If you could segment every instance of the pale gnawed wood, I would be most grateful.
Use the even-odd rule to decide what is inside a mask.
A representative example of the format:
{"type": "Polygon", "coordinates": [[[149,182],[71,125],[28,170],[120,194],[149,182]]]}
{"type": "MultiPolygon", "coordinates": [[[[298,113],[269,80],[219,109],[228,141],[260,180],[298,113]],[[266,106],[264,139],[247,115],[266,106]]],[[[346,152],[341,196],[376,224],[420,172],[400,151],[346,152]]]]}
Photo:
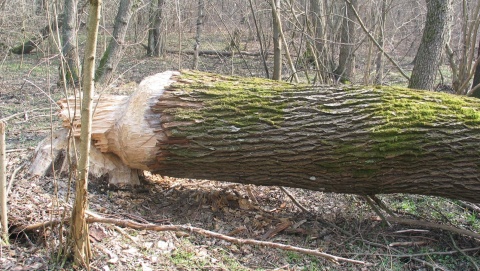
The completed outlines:
{"type": "MultiPolygon", "coordinates": [[[[95,147],[91,149],[90,175],[94,177],[107,177],[108,184],[120,185],[124,184],[135,185],[139,184],[139,175],[143,170],[147,170],[149,165],[156,159],[157,141],[161,140],[163,135],[156,130],[159,126],[160,118],[152,112],[150,108],[161,96],[164,88],[172,83],[171,78],[175,73],[170,71],[161,74],[145,78],[134,93],[130,96],[103,95],[94,97],[93,102],[94,113],[92,124],[92,143],[95,147]]],[[[66,161],[66,152],[68,144],[68,130],[71,128],[77,146],[79,144],[80,128],[80,97],[69,97],[58,102],[61,108],[59,114],[65,128],[56,132],[52,138],[48,137],[37,146],[33,163],[30,168],[30,173],[34,175],[44,175],[52,173],[52,166],[56,170],[67,171],[69,167],[66,161]]]]}

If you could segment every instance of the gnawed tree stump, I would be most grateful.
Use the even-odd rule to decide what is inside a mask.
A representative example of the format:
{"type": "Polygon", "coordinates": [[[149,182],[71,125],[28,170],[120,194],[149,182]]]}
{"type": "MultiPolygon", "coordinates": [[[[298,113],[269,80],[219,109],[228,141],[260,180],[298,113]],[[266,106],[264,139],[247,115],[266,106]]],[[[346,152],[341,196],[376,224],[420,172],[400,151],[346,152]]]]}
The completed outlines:
{"type": "MultiPolygon", "coordinates": [[[[240,78],[188,71],[167,72],[146,78],[132,96],[103,96],[98,99],[93,124],[94,153],[91,162],[96,168],[94,176],[108,175],[112,183],[136,183],[139,179],[131,179],[138,169],[173,177],[204,179],[261,185],[287,186],[320,191],[366,195],[392,193],[406,193],[439,196],[480,203],[480,100],[446,94],[387,87],[360,87],[296,86],[280,82],[254,78],[240,78]],[[128,173],[117,173],[115,169],[106,167],[107,161],[123,169],[135,169],[128,173]]],[[[42,164],[47,154],[40,151],[48,145],[48,139],[38,146],[37,158],[32,165],[32,173],[45,174],[53,158],[42,164]]],[[[66,112],[74,112],[74,100],[59,102],[64,108],[61,115],[67,128],[71,126],[75,136],[79,128],[77,117],[69,117],[66,112]]],[[[53,142],[60,150],[66,143],[53,142]]]]}

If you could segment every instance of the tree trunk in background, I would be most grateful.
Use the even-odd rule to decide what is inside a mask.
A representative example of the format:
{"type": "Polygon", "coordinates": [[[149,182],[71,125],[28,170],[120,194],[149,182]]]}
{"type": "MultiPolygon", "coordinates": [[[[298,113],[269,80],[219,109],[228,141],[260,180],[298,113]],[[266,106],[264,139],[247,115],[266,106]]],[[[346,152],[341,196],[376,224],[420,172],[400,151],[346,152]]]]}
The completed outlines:
{"type": "Polygon", "coordinates": [[[198,68],[198,61],[199,57],[200,43],[202,31],[204,20],[204,0],[198,0],[198,15],[196,25],[196,32],[194,49],[194,53],[192,69],[197,70],[198,68]]]}
{"type": "Polygon", "coordinates": [[[147,55],[150,56],[158,57],[164,53],[165,48],[165,34],[162,30],[164,24],[164,20],[165,20],[163,11],[165,4],[165,0],[152,0],[150,6],[149,30],[148,35],[147,55]]]}
{"type": "Polygon", "coordinates": [[[278,10],[274,12],[274,8],[275,8],[279,9],[281,1],[279,0],[272,0],[272,2],[276,5],[272,5],[273,31],[273,37],[274,57],[273,72],[272,79],[275,80],[281,80],[282,76],[282,45],[280,29],[280,23],[275,15],[278,10]]]}
{"type": "Polygon", "coordinates": [[[114,25],[113,36],[110,41],[109,44],[100,61],[100,63],[95,75],[95,81],[102,85],[106,85],[112,81],[112,77],[115,70],[122,57],[125,45],[125,37],[128,29],[128,25],[132,14],[131,10],[132,10],[133,0],[121,0],[119,6],[114,25]]]}
{"type": "Polygon", "coordinates": [[[479,39],[478,49],[477,58],[477,66],[476,66],[473,80],[472,87],[473,92],[472,92],[471,96],[478,98],[480,98],[480,56],[480,37],[479,39]]]}
{"type": "Polygon", "coordinates": [[[64,0],[64,9],[63,20],[64,24],[62,30],[61,41],[62,45],[62,52],[66,66],[65,64],[64,69],[60,69],[60,78],[66,82],[70,84],[74,84],[79,82],[80,70],[80,65],[78,53],[77,42],[77,32],[76,34],[77,26],[77,0],[64,0]]]}
{"type": "Polygon", "coordinates": [[[35,14],[37,15],[41,15],[46,9],[46,4],[47,6],[46,0],[35,0],[35,14]]]}
{"type": "Polygon", "coordinates": [[[32,52],[33,50],[37,49],[38,45],[41,43],[50,36],[52,30],[54,33],[57,29],[57,24],[60,29],[62,26],[63,20],[64,19],[60,17],[58,21],[46,26],[40,30],[39,35],[37,35],[22,43],[16,46],[11,49],[11,52],[15,54],[28,54],[32,52]]]}
{"type": "Polygon", "coordinates": [[[313,33],[315,38],[315,47],[316,51],[317,61],[319,65],[321,80],[322,83],[328,83],[332,73],[332,62],[331,55],[326,44],[327,39],[325,30],[327,26],[325,17],[325,5],[324,1],[320,0],[310,0],[310,3],[312,14],[313,33]]]}
{"type": "Polygon", "coordinates": [[[92,98],[94,94],[94,85],[95,65],[97,42],[98,29],[101,11],[102,0],[89,0],[90,5],[87,26],[87,37],[85,46],[84,69],[82,80],[83,92],[81,112],[80,158],[78,164],[78,176],[75,187],[75,199],[72,211],[70,229],[71,252],[73,253],[75,265],[86,267],[88,271],[90,264],[91,252],[89,239],[88,226],[86,222],[86,211],[88,208],[88,182],[90,155],[92,119],[93,110],[92,109],[92,98]]]}
{"type": "MultiPolygon", "coordinates": [[[[379,44],[382,48],[384,51],[384,38],[385,24],[388,11],[387,8],[387,1],[385,0],[382,3],[380,19],[380,23],[379,24],[377,40],[379,44]]],[[[378,51],[375,63],[376,67],[375,78],[375,84],[379,85],[383,85],[384,69],[383,57],[384,53],[382,51],[378,51]]]]}
{"type": "MultiPolygon", "coordinates": [[[[401,88],[300,86],[265,79],[232,77],[185,71],[180,74],[169,72],[146,78],[131,97],[102,96],[95,112],[92,135],[97,153],[104,153],[93,165],[100,167],[112,156],[131,168],[150,171],[171,177],[204,179],[261,185],[286,186],[327,192],[348,193],[366,195],[396,193],[425,194],[480,203],[480,109],[480,100],[441,93],[410,90],[401,88]]],[[[72,121],[63,113],[64,125],[79,125],[77,120],[72,121]]],[[[104,177],[117,172],[114,167],[97,174],[104,177]]],[[[46,160],[37,155],[33,166],[46,160]]],[[[131,176],[125,174],[124,181],[131,176]]],[[[61,105],[68,106],[64,100],[61,105]]]]}
{"type": "Polygon", "coordinates": [[[415,58],[414,68],[413,68],[408,88],[432,90],[434,88],[436,75],[442,58],[442,54],[445,47],[450,29],[450,25],[452,21],[452,0],[426,0],[427,4],[427,11],[425,25],[421,42],[415,58]]]}
{"type": "MultiPolygon", "coordinates": [[[[355,24],[356,18],[352,9],[350,5],[345,4],[345,11],[341,29],[341,42],[339,56],[339,62],[337,67],[334,72],[335,76],[336,76],[338,81],[343,82],[348,82],[353,79],[355,62],[355,57],[354,53],[355,49],[355,41],[356,37],[355,24]]],[[[355,9],[358,10],[357,0],[351,0],[350,2],[355,9]]]]}

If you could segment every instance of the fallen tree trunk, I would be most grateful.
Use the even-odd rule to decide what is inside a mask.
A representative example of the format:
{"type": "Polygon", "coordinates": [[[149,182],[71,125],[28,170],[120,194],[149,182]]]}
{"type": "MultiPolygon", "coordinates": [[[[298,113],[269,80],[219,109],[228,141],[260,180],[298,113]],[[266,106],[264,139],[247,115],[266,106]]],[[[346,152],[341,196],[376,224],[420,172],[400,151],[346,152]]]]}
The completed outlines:
{"type": "MultiPolygon", "coordinates": [[[[387,87],[360,87],[296,86],[280,82],[254,78],[239,78],[187,71],[179,73],[168,72],[146,78],[131,97],[103,96],[97,100],[92,136],[96,152],[91,171],[100,176],[108,175],[112,183],[130,182],[134,173],[127,170],[146,170],[173,177],[204,179],[242,183],[295,187],[319,191],[367,195],[393,193],[406,193],[439,196],[480,203],[480,100],[447,94],[387,87]],[[120,166],[122,171],[116,171],[115,166],[120,166]]],[[[49,161],[44,163],[50,140],[38,146],[39,151],[31,169],[33,174],[43,174],[49,170],[49,161]]],[[[73,100],[60,102],[65,126],[73,125],[74,135],[78,136],[78,120],[69,120],[67,112],[76,104],[73,100]]]]}
{"type": "Polygon", "coordinates": [[[63,18],[60,17],[55,23],[55,21],[41,29],[37,35],[12,48],[11,52],[15,54],[28,54],[30,53],[38,47],[41,42],[42,42],[50,36],[51,32],[55,32],[58,28],[56,27],[61,28],[63,24],[63,18]]]}

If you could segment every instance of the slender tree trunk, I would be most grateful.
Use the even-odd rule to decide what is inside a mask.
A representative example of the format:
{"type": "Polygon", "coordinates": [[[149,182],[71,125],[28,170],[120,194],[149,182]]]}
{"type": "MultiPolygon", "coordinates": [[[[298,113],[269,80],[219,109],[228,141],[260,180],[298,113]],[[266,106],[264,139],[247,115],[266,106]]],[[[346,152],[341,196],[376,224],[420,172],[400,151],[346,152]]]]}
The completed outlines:
{"type": "Polygon", "coordinates": [[[337,67],[334,72],[337,78],[341,82],[348,82],[353,79],[354,71],[355,59],[354,50],[356,35],[355,24],[356,18],[353,11],[353,8],[357,9],[357,0],[350,0],[351,6],[347,2],[345,5],[345,12],[341,29],[341,41],[339,57],[339,62],[337,67]]]}
{"type": "Polygon", "coordinates": [[[0,218],[1,236],[1,240],[0,244],[4,245],[9,243],[8,232],[8,211],[7,207],[6,174],[6,139],[5,141],[6,126],[4,122],[0,120],[0,218]]]}
{"type": "Polygon", "coordinates": [[[256,14],[256,12],[253,5],[252,0],[249,0],[249,6],[251,11],[255,26],[257,38],[260,48],[260,54],[262,58],[262,61],[266,77],[266,78],[270,78],[268,66],[266,61],[267,55],[267,54],[263,41],[262,33],[261,33],[258,21],[256,14]]]}
{"type": "Polygon", "coordinates": [[[92,120],[92,98],[94,94],[94,84],[95,64],[98,29],[101,11],[102,0],[90,0],[90,6],[87,27],[87,40],[85,49],[84,66],[84,71],[82,79],[83,93],[81,116],[81,132],[80,157],[78,165],[79,173],[76,183],[75,200],[72,212],[71,230],[70,235],[72,246],[71,248],[74,255],[74,261],[77,266],[83,266],[89,269],[91,253],[88,230],[85,213],[88,208],[88,185],[89,163],[92,120]]]}
{"type": "Polygon", "coordinates": [[[280,36],[280,22],[277,21],[277,16],[276,18],[274,8],[278,8],[280,5],[280,0],[276,0],[272,0],[272,4],[275,1],[275,5],[272,5],[273,31],[273,38],[274,56],[273,58],[274,62],[272,79],[277,80],[281,80],[282,74],[282,44],[280,36]]]}
{"type": "MultiPolygon", "coordinates": [[[[93,136],[97,152],[103,152],[95,166],[104,163],[112,155],[129,167],[153,172],[172,177],[205,179],[262,185],[287,186],[328,192],[347,193],[366,195],[396,193],[424,194],[480,202],[480,183],[478,179],[480,172],[480,100],[433,92],[418,91],[401,88],[298,86],[276,81],[254,78],[239,78],[185,71],[180,74],[165,73],[146,78],[132,96],[122,98],[122,102],[103,95],[96,108],[93,136]],[[119,104],[116,110],[112,110],[112,104],[119,104]]],[[[110,172],[98,170],[97,175],[106,177],[110,172]]],[[[65,116],[64,123],[68,126],[72,121],[65,116]]]]}
{"type": "Polygon", "coordinates": [[[198,0],[198,15],[196,25],[196,32],[194,49],[194,53],[192,69],[197,70],[198,68],[198,63],[200,46],[202,30],[203,29],[204,17],[204,0],[198,0]]]}
{"type": "Polygon", "coordinates": [[[319,65],[321,80],[324,83],[331,82],[330,78],[333,72],[331,55],[326,44],[327,39],[326,32],[327,22],[326,24],[325,7],[325,2],[322,0],[310,0],[310,4],[312,13],[313,31],[315,39],[315,47],[316,51],[317,61],[319,65]]]}
{"type": "MultiPolygon", "coordinates": [[[[380,24],[379,24],[377,40],[379,45],[381,46],[383,51],[384,43],[384,37],[385,25],[387,14],[387,1],[385,0],[382,3],[380,19],[380,24]]],[[[379,85],[383,85],[384,69],[384,64],[383,55],[384,55],[382,51],[378,51],[375,63],[376,67],[375,78],[375,84],[379,85]]]]}
{"type": "MultiPolygon", "coordinates": [[[[290,54],[284,33],[283,32],[281,18],[279,5],[277,5],[276,1],[278,1],[280,5],[280,1],[276,0],[271,0],[272,10],[272,14],[275,18],[275,22],[277,23],[278,30],[278,34],[283,47],[284,47],[286,58],[290,68],[292,75],[292,77],[297,84],[299,81],[295,66],[290,55],[290,54]]],[[[282,80],[280,79],[282,78],[278,79],[276,80],[282,80]]]]}
{"type": "Polygon", "coordinates": [[[430,90],[434,89],[436,74],[442,58],[442,53],[445,47],[447,40],[451,22],[452,22],[452,16],[453,4],[452,0],[426,0],[427,4],[427,12],[425,25],[421,42],[415,58],[415,63],[409,83],[409,88],[430,90]]]}
{"type": "Polygon", "coordinates": [[[152,0],[151,2],[150,11],[148,39],[147,54],[149,56],[160,57],[158,56],[163,55],[165,48],[165,40],[163,28],[165,18],[164,17],[164,12],[165,0],[152,0]]]}
{"type": "Polygon", "coordinates": [[[62,53],[66,64],[64,69],[60,69],[60,77],[68,83],[70,84],[74,84],[79,82],[80,70],[80,65],[77,44],[77,0],[65,0],[64,5],[63,21],[64,23],[62,30],[62,53]]]}
{"type": "Polygon", "coordinates": [[[472,86],[472,92],[471,96],[478,98],[480,98],[480,63],[478,63],[480,59],[480,38],[479,41],[477,57],[477,64],[475,68],[475,71],[472,86]]]}
{"type": "Polygon", "coordinates": [[[121,0],[119,6],[114,25],[113,36],[110,41],[109,44],[100,61],[100,63],[95,75],[95,81],[101,84],[101,85],[105,85],[111,82],[113,74],[116,68],[122,57],[125,45],[125,37],[128,29],[128,25],[132,15],[131,9],[132,10],[133,0],[121,0]]]}

